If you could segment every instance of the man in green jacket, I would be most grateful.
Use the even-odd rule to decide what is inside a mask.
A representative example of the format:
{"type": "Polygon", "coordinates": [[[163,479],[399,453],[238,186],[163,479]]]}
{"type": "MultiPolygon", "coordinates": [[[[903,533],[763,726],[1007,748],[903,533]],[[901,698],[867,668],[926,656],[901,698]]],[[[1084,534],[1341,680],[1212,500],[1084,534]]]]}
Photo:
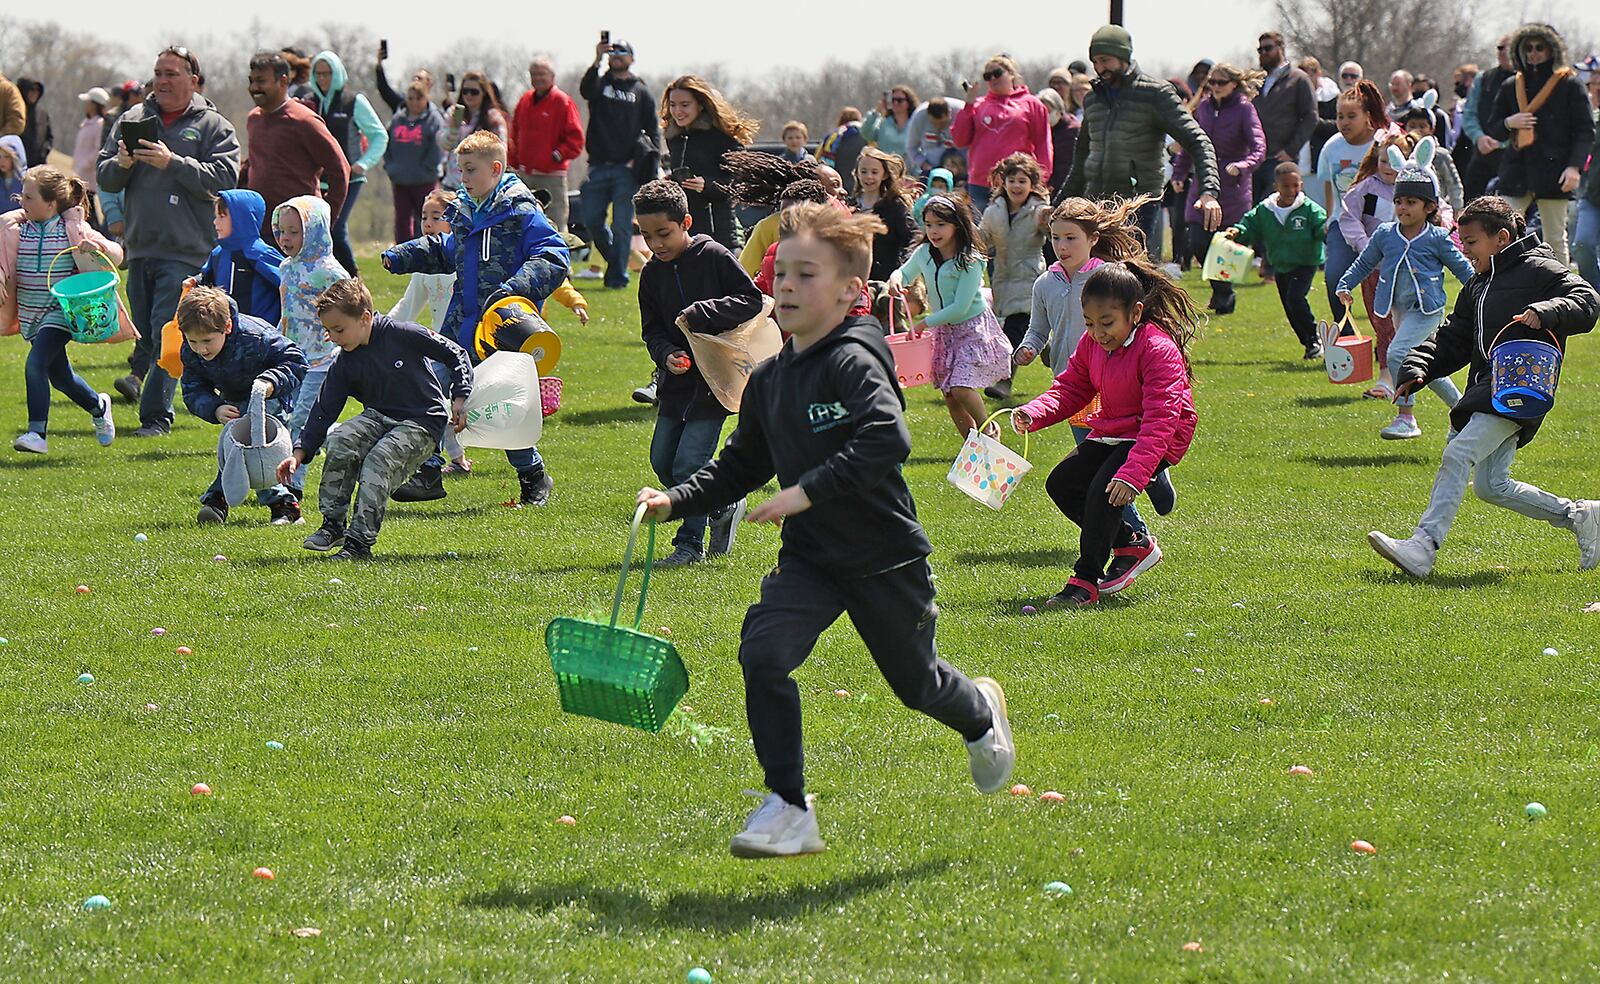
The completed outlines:
{"type": "Polygon", "coordinates": [[[1200,193],[1195,206],[1202,214],[1206,231],[1215,231],[1222,223],[1222,209],[1216,198],[1220,188],[1213,146],[1170,83],[1142,73],[1132,58],[1132,36],[1122,26],[1108,25],[1095,32],[1090,43],[1091,58],[1097,77],[1085,101],[1083,121],[1076,143],[1072,170],[1063,188],[1063,197],[1128,198],[1149,194],[1158,197],[1139,210],[1137,221],[1148,242],[1153,242],[1160,212],[1159,198],[1164,188],[1163,157],[1167,137],[1173,138],[1190,153],[1200,193]]]}

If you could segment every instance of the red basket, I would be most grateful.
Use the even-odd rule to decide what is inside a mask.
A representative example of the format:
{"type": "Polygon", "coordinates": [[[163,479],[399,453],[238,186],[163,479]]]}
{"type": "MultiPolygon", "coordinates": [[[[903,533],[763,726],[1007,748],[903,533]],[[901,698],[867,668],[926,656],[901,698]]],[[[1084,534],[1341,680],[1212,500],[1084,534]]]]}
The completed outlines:
{"type": "Polygon", "coordinates": [[[548,417],[554,414],[560,409],[563,387],[562,380],[558,377],[543,377],[539,379],[542,416],[548,417]]]}

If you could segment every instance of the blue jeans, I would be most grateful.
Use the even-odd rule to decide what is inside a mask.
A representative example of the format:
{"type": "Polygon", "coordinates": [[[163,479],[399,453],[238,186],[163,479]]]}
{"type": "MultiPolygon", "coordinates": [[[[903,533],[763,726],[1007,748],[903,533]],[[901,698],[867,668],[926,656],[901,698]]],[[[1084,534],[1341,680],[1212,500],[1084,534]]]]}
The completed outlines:
{"type": "MultiPolygon", "coordinates": [[[[287,423],[290,429],[291,438],[297,441],[307,423],[312,407],[316,403],[327,377],[328,367],[309,369],[294,394],[294,408],[288,416],[287,423]]],[[[292,474],[289,484],[292,490],[300,490],[296,495],[303,494],[307,465],[303,464],[292,474]]]]}
{"type": "MultiPolygon", "coordinates": [[[[1135,223],[1144,235],[1147,254],[1153,259],[1161,255],[1161,244],[1159,237],[1162,210],[1159,200],[1145,203],[1135,214],[1135,223]]],[[[1209,236],[1201,226],[1200,234],[1203,238],[1209,236]]]]}
{"type": "Polygon", "coordinates": [[[967,184],[968,196],[972,203],[976,218],[981,219],[983,213],[991,199],[992,189],[986,184],[967,184]]]}
{"type": "Polygon", "coordinates": [[[332,240],[334,257],[350,276],[354,277],[358,275],[357,265],[349,241],[347,225],[350,214],[365,184],[364,180],[349,182],[346,197],[330,231],[332,240]]]}
{"type": "Polygon", "coordinates": [[[1326,233],[1326,253],[1324,275],[1327,296],[1334,323],[1341,322],[1346,313],[1345,306],[1336,294],[1339,281],[1354,263],[1358,254],[1347,242],[1335,223],[1330,223],[1326,233]]]}
{"type": "MultiPolygon", "coordinates": [[[[1397,373],[1412,349],[1427,339],[1445,319],[1443,311],[1428,316],[1412,305],[1403,307],[1397,303],[1390,312],[1395,325],[1395,333],[1387,351],[1388,365],[1397,373]]],[[[1449,407],[1453,407],[1462,395],[1452,380],[1447,376],[1434,380],[1426,385],[1449,407]]],[[[1415,394],[1395,399],[1396,406],[1407,411],[1415,404],[1415,394]]]]}
{"type": "Polygon", "coordinates": [[[606,287],[621,288],[629,284],[629,264],[634,216],[633,197],[641,186],[635,182],[630,164],[601,163],[591,165],[581,190],[580,205],[583,225],[591,236],[596,247],[607,263],[604,282],[606,287]],[[605,223],[608,206],[611,212],[611,222],[608,228],[605,223]]]}
{"type": "Polygon", "coordinates": [[[42,326],[31,341],[31,347],[25,367],[26,400],[28,416],[28,430],[43,435],[47,432],[51,386],[60,391],[92,416],[99,416],[101,408],[99,396],[72,368],[65,349],[71,338],[66,330],[42,326]]]}
{"type": "MultiPolygon", "coordinates": [[[[1572,253],[1577,263],[1579,272],[1589,284],[1600,291],[1600,206],[1581,198],[1578,203],[1577,222],[1572,247],[1572,253]]],[[[1600,181],[1600,176],[1591,175],[1589,181],[1600,181]]]]}
{"type": "MultiPolygon", "coordinates": [[[[1148,526],[1142,519],[1135,505],[1131,502],[1124,507],[1123,516],[1124,522],[1133,529],[1136,534],[1143,535],[1148,533],[1148,526]]],[[[1081,444],[1089,437],[1090,429],[1071,425],[1070,429],[1076,444],[1081,444]]]]}
{"type": "MultiPolygon", "coordinates": [[[[296,502],[298,497],[283,485],[279,484],[256,492],[258,504],[269,507],[285,501],[296,502]]],[[[200,498],[202,505],[209,500],[224,500],[220,469],[211,484],[200,498]]],[[[292,415],[285,415],[281,405],[276,399],[269,399],[266,405],[266,410],[282,419],[289,419],[292,415]]],[[[237,407],[243,413],[248,411],[248,404],[237,407]]],[[[296,483],[296,487],[303,487],[303,482],[296,483]]],[[[316,383],[320,390],[321,379],[316,383]]],[[[300,472],[302,479],[304,469],[300,472]]]]}
{"type": "Polygon", "coordinates": [[[139,412],[141,426],[170,429],[174,420],[173,405],[175,380],[157,365],[155,360],[160,350],[160,331],[172,319],[179,299],[183,280],[200,272],[200,268],[181,261],[150,258],[129,260],[126,287],[131,319],[141,335],[128,361],[134,374],[144,376],[139,412]]]}
{"type": "MultiPolygon", "coordinates": [[[[713,459],[725,418],[685,420],[658,414],[650,448],[651,465],[663,488],[670,488],[685,481],[713,459]]],[[[708,517],[701,515],[682,517],[681,525],[673,540],[674,548],[686,546],[703,553],[708,517]]]]}

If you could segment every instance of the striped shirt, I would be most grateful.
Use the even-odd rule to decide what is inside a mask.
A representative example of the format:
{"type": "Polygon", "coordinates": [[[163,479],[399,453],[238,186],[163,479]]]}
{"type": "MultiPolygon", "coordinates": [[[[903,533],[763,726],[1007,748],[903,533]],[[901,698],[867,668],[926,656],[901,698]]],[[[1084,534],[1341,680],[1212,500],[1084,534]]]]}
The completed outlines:
{"type": "Polygon", "coordinates": [[[42,327],[50,327],[67,330],[68,325],[61,307],[49,291],[49,285],[77,272],[73,254],[60,252],[71,249],[64,221],[57,215],[42,223],[29,220],[23,222],[18,247],[15,282],[17,291],[18,314],[23,336],[31,341],[42,327]]]}

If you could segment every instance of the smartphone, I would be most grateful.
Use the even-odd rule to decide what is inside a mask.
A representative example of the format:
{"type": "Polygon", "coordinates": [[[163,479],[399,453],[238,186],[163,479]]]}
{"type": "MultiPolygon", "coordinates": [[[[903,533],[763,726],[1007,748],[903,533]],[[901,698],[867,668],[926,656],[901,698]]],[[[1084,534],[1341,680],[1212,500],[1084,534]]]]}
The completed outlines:
{"type": "Polygon", "coordinates": [[[610,44],[610,33],[609,29],[600,31],[600,43],[608,45],[610,44]]]}
{"type": "Polygon", "coordinates": [[[121,122],[120,139],[130,153],[141,148],[140,140],[155,143],[160,140],[160,125],[158,120],[154,118],[131,120],[124,118],[121,122]]]}
{"type": "Polygon", "coordinates": [[[388,43],[386,39],[380,40],[379,53],[379,61],[387,60],[389,54],[388,43]]]}
{"type": "Polygon", "coordinates": [[[669,175],[669,180],[680,183],[695,176],[693,171],[686,167],[680,167],[672,170],[669,175]]]}
{"type": "Polygon", "coordinates": [[[456,78],[453,73],[447,73],[446,78],[446,88],[447,92],[454,92],[456,87],[456,78]]]}
{"type": "Polygon", "coordinates": [[[960,80],[960,86],[964,93],[971,90],[971,82],[964,78],[960,80]]]}

